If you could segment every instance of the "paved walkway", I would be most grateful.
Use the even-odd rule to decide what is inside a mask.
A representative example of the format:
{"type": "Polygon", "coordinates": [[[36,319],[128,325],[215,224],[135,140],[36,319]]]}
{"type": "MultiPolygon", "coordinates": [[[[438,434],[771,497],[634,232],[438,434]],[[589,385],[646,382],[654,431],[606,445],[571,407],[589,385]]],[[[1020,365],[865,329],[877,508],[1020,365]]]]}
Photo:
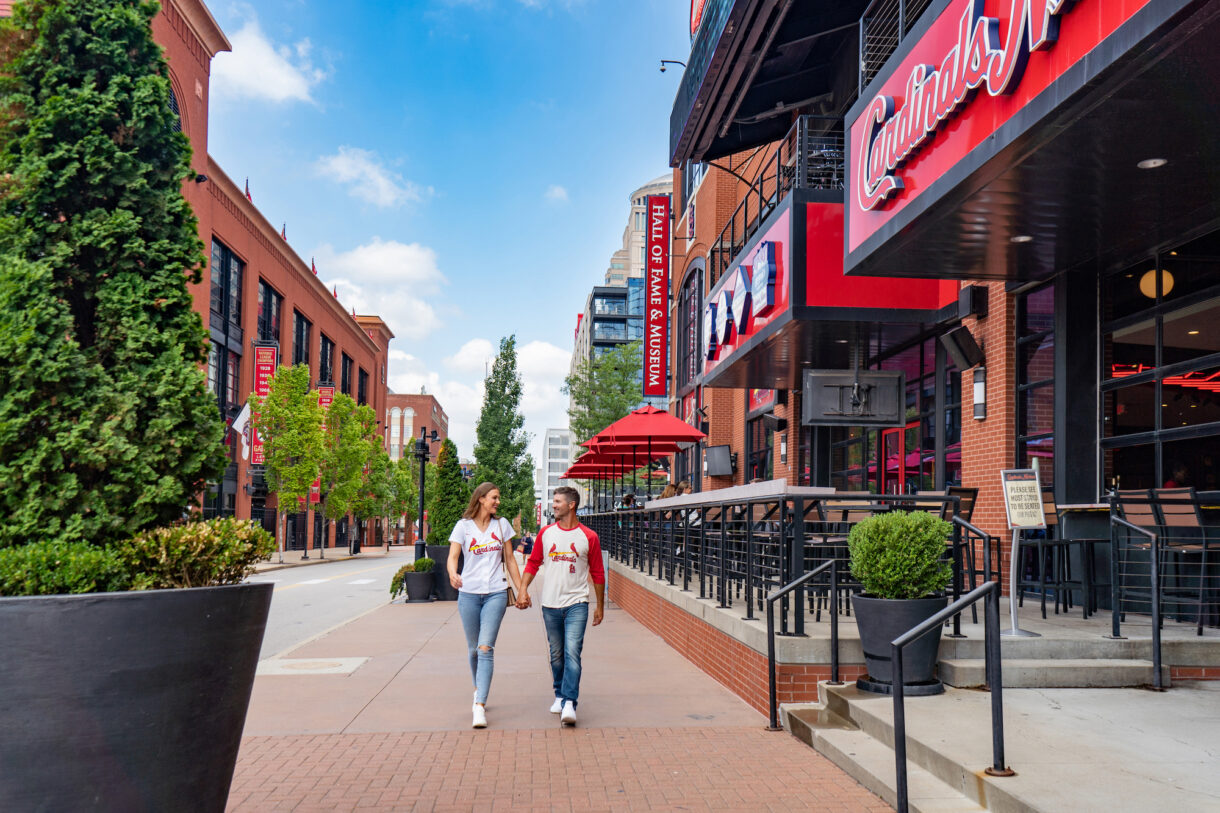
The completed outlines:
{"type": "Polygon", "coordinates": [[[765,719],[612,604],[603,624],[587,633],[578,727],[563,729],[549,711],[551,688],[543,628],[538,610],[508,611],[497,646],[495,679],[488,705],[489,729],[470,730],[470,682],[464,639],[455,603],[396,604],[381,608],[260,668],[230,797],[230,811],[301,810],[635,810],[752,811],[767,810],[884,811],[890,808],[836,767],[785,732],[765,732],[765,719]]]}

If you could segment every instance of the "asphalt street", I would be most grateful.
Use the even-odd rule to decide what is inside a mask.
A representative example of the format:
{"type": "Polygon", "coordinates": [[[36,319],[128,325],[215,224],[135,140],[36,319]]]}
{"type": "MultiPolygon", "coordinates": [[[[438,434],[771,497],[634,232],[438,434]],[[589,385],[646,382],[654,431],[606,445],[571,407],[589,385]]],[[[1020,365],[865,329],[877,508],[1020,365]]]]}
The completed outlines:
{"type": "Polygon", "coordinates": [[[390,601],[389,586],[395,570],[413,558],[410,548],[395,549],[384,558],[363,558],[287,568],[261,573],[251,577],[250,582],[272,582],[275,587],[260,658],[264,659],[278,655],[335,627],[343,624],[390,601]]]}

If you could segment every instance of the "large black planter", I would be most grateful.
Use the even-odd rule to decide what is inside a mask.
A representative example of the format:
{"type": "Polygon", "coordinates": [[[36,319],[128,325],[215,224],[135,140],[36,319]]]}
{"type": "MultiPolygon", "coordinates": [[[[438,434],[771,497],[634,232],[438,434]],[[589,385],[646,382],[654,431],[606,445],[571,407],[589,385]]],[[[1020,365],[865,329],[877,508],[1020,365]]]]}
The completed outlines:
{"type": "MultiPolygon", "coordinates": [[[[434,588],[434,594],[438,600],[447,601],[457,601],[459,591],[449,581],[447,568],[450,546],[446,545],[426,545],[427,555],[436,562],[434,588]]],[[[460,573],[461,565],[461,556],[459,556],[458,572],[460,573]]]]}
{"type": "Polygon", "coordinates": [[[0,811],[154,811],[167,810],[224,811],[250,697],[274,585],[267,583],[205,588],[64,596],[0,598],[0,721],[0,811]]]}
{"type": "Polygon", "coordinates": [[[408,602],[415,603],[432,601],[433,582],[434,574],[429,570],[428,572],[409,572],[404,574],[406,592],[408,602]]]}
{"type": "MultiPolygon", "coordinates": [[[[948,597],[935,597],[916,599],[880,599],[854,594],[852,600],[869,679],[860,681],[857,685],[863,689],[887,693],[893,681],[892,664],[892,641],[947,606],[948,597]]],[[[942,630],[938,627],[921,638],[907,645],[903,651],[904,673],[903,687],[938,686],[935,673],[942,630]]]]}

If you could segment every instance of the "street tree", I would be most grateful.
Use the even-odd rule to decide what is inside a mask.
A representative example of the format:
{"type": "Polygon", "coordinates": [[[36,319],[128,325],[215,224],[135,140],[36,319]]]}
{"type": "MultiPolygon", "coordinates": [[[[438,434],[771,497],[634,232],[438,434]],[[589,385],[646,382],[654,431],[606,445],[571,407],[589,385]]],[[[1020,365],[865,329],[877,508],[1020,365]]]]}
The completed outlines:
{"type": "Polygon", "coordinates": [[[470,487],[463,477],[457,449],[452,440],[446,438],[437,457],[435,483],[426,483],[428,491],[426,496],[429,526],[427,544],[442,545],[447,543],[452,529],[464,512],[470,497],[470,487]]]}
{"type": "Polygon", "coordinates": [[[394,462],[392,474],[394,483],[392,508],[390,515],[395,528],[401,519],[410,528],[418,518],[418,504],[417,467],[411,458],[406,457],[394,462]]]}
{"type": "Polygon", "coordinates": [[[522,383],[518,372],[515,335],[501,339],[499,351],[485,384],[483,404],[476,428],[474,483],[491,482],[497,485],[501,494],[500,515],[510,519],[533,512],[534,462],[526,450],[530,439],[524,428],[524,417],[521,411],[522,383]]]}
{"type": "Polygon", "coordinates": [[[348,394],[336,393],[332,402],[325,410],[319,466],[319,509],[324,518],[323,540],[329,532],[329,521],[343,518],[352,512],[365,479],[364,469],[371,459],[376,448],[376,416],[370,406],[357,404],[348,394]]]}
{"type": "Polygon", "coordinates": [[[312,485],[319,476],[322,457],[322,411],[316,393],[310,391],[310,372],[307,365],[299,364],[291,367],[280,366],[270,380],[268,395],[262,398],[255,396],[250,400],[254,426],[264,444],[265,474],[269,491],[277,496],[277,536],[282,554],[284,541],[283,522],[288,511],[294,509],[309,496],[312,485]]]}
{"type": "Polygon", "coordinates": [[[566,378],[563,392],[570,396],[569,425],[573,434],[582,442],[638,407],[643,402],[641,373],[643,362],[642,342],[635,341],[620,345],[590,360],[582,360],[571,375],[566,378]]]}
{"type": "Polygon", "coordinates": [[[39,280],[26,304],[35,310],[22,335],[8,336],[34,352],[5,353],[0,362],[6,391],[0,396],[0,412],[17,416],[15,424],[0,422],[0,458],[6,474],[0,505],[11,528],[38,538],[106,544],[176,519],[225,465],[223,422],[202,370],[207,337],[186,284],[200,281],[204,258],[195,216],[182,194],[182,183],[193,176],[188,138],[176,129],[165,57],[149,26],[161,3],[126,0],[27,0],[14,6],[13,17],[1,21],[0,121],[0,252],[15,263],[6,267],[6,288],[23,276],[39,280]],[[39,263],[37,270],[16,264],[21,258],[39,263]],[[71,357],[71,370],[57,366],[71,357]]]}
{"type": "Polygon", "coordinates": [[[382,520],[385,524],[387,546],[389,542],[389,526],[388,521],[393,512],[395,501],[395,491],[397,484],[395,478],[396,467],[383,447],[373,439],[372,451],[364,473],[363,483],[353,502],[352,514],[359,521],[382,520]]]}

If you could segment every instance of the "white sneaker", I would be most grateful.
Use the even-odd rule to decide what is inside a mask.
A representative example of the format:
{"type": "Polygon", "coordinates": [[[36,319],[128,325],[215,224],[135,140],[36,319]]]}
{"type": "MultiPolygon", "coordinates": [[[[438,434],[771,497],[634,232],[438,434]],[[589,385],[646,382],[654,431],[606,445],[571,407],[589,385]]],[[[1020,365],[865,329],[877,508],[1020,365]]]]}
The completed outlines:
{"type": "Polygon", "coordinates": [[[487,721],[484,706],[475,703],[472,707],[473,718],[472,727],[476,729],[487,728],[487,721]]]}
{"type": "Polygon", "coordinates": [[[562,698],[556,697],[553,703],[550,708],[550,712],[554,714],[560,714],[563,710],[564,700],[563,702],[562,698]]]}
{"type": "Polygon", "coordinates": [[[562,724],[572,726],[576,725],[576,714],[574,704],[570,701],[565,701],[562,709],[561,718],[562,724]]]}

